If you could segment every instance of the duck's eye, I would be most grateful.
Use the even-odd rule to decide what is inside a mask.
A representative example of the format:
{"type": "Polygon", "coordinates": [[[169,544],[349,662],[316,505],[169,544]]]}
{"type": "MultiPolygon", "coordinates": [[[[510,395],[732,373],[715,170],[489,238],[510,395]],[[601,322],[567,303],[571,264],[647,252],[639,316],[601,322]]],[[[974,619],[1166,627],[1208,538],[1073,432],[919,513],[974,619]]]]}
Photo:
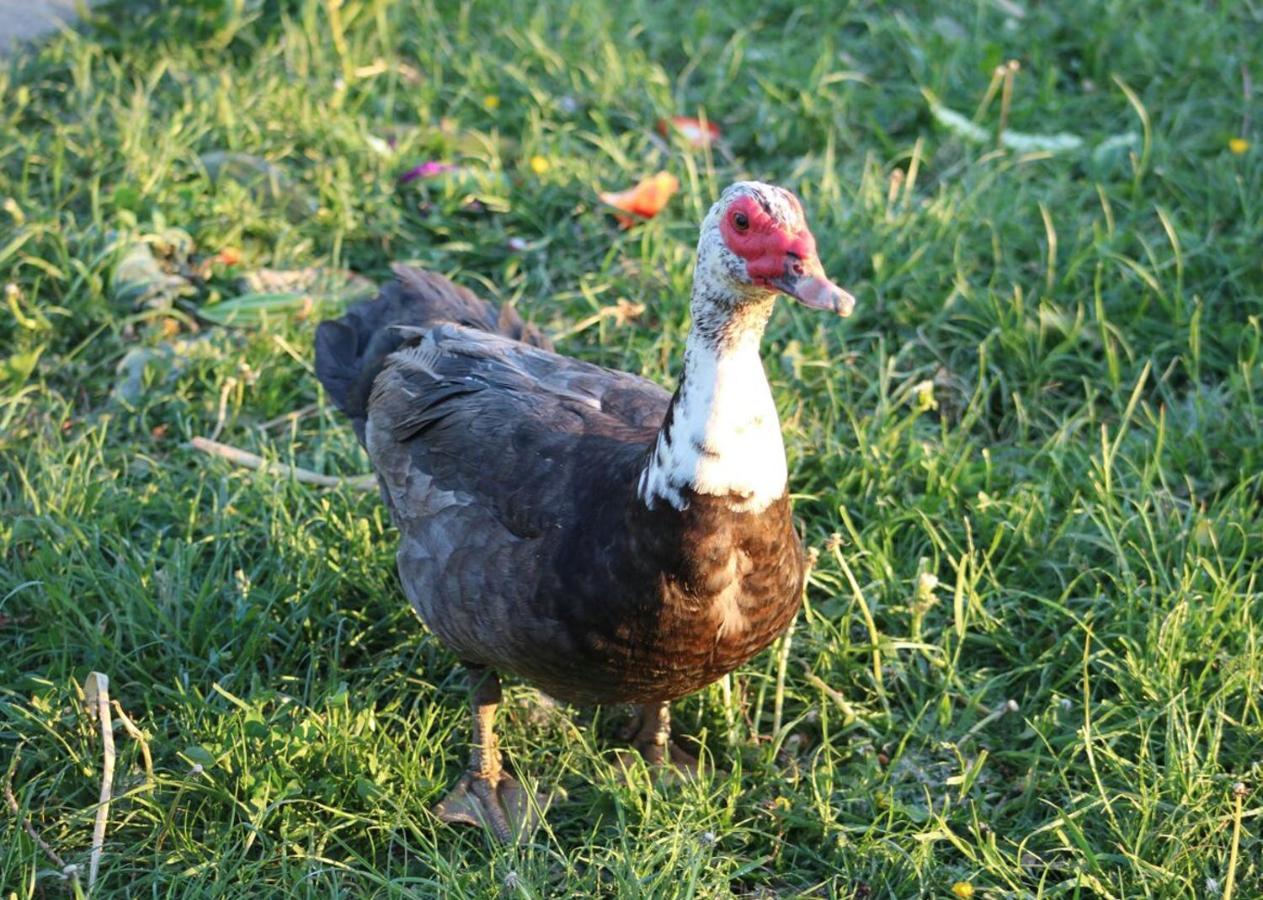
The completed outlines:
{"type": "Polygon", "coordinates": [[[733,214],[732,221],[734,226],[738,231],[743,232],[747,231],[749,227],[749,220],[747,215],[743,212],[738,211],[733,214]]]}

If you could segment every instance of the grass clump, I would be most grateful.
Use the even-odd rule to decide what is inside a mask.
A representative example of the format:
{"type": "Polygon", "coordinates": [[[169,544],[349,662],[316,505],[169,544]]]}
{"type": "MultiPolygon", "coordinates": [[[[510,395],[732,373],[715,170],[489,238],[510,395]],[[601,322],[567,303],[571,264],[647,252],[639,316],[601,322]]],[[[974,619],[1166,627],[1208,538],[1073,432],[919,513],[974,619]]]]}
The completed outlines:
{"type": "Polygon", "coordinates": [[[1263,894],[1258,838],[1263,620],[1263,161],[1258,92],[1260,12],[1249,4],[1013,3],[851,3],[833,12],[795,4],[294,3],[117,4],[96,9],[85,30],[15,54],[0,74],[0,353],[0,757],[20,815],[0,819],[0,886],[21,896],[64,890],[26,822],[70,863],[86,863],[99,787],[100,746],[80,696],[88,672],[103,671],[153,755],[154,783],[146,784],[140,743],[119,732],[118,773],[98,892],[454,896],[1194,896],[1263,894]],[[311,375],[312,314],[291,311],[238,327],[198,327],[195,311],[239,297],[238,274],[261,268],[341,267],[381,280],[398,258],[436,267],[561,335],[564,352],[670,382],[683,345],[694,228],[719,188],[746,175],[798,189],[830,272],[860,299],[845,326],[787,307],[777,312],[765,347],[807,542],[819,555],[779,685],[774,652],[675,710],[734,777],[661,793],[622,786],[608,761],[615,711],[540,713],[529,688],[511,687],[501,734],[517,770],[567,790],[536,844],[493,848],[480,833],[440,827],[426,811],[464,766],[465,696],[452,659],[413,619],[393,578],[393,533],[372,494],[315,488],[198,457],[184,442],[204,435],[325,474],[360,474],[367,462],[311,375]],[[1006,60],[1019,59],[1004,124],[1020,134],[1077,136],[1076,151],[996,149],[997,104],[982,112],[983,144],[943,125],[928,100],[969,116],[1006,60]],[[658,219],[622,232],[594,199],[662,167],[680,176],[683,191],[658,219]],[[653,136],[658,118],[701,112],[724,128],[724,146],[694,153],[653,136]],[[142,241],[173,282],[141,297],[119,290],[118,265],[142,241]],[[401,173],[427,159],[461,163],[467,175],[399,184],[401,173]],[[267,161],[226,177],[209,154],[267,161]],[[597,314],[622,300],[646,307],[637,319],[597,314]]]}

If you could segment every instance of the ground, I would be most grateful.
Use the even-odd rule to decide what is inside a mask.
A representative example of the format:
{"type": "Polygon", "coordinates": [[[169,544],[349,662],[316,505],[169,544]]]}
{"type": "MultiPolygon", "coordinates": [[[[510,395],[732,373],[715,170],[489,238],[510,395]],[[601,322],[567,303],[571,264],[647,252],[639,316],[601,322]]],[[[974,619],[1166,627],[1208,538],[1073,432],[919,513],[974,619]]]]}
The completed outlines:
{"type": "Polygon", "coordinates": [[[35,40],[56,31],[65,24],[72,24],[77,21],[76,3],[72,0],[6,0],[0,0],[0,55],[16,50],[21,44],[35,40]]]}
{"type": "Polygon", "coordinates": [[[850,2],[830,11],[789,4],[288,2],[105,4],[81,28],[8,57],[0,90],[0,773],[19,812],[0,817],[0,886],[5,897],[73,892],[34,830],[85,887],[102,774],[102,740],[82,695],[90,671],[108,674],[118,756],[96,895],[721,896],[1263,897],[1259,828],[1263,742],[1263,107],[1263,11],[1255,2],[850,2]],[[621,711],[548,708],[528,685],[509,685],[501,735],[515,769],[558,794],[545,828],[523,847],[494,847],[480,831],[440,826],[428,811],[464,766],[465,699],[454,661],[409,612],[392,569],[394,534],[374,494],[235,467],[188,446],[202,436],[330,476],[363,474],[368,462],[311,373],[314,321],[337,308],[342,288],[241,296],[240,278],[259,269],[346,268],[379,281],[392,260],[415,260],[520,310],[574,355],[671,383],[680,359],[696,223],[726,182],[752,175],[799,191],[829,272],[859,299],[845,323],[783,304],[764,344],[806,544],[819,555],[792,639],[676,708],[675,719],[730,774],[672,788],[620,782],[612,763],[621,711]],[[661,169],[683,187],[657,218],[624,231],[596,198],[661,169]],[[703,114],[722,128],[722,142],[699,150],[653,129],[661,117],[703,114]],[[464,170],[400,182],[424,161],[457,162],[464,170]]]}

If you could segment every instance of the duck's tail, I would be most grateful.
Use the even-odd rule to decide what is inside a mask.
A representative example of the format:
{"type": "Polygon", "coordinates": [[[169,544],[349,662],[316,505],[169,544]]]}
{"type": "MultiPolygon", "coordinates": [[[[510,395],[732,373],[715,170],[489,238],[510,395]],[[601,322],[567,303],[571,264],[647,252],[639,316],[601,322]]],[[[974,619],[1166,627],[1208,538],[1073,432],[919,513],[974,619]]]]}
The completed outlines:
{"type": "Polygon", "coordinates": [[[516,339],[535,346],[551,349],[551,342],[537,328],[524,322],[512,306],[497,307],[440,275],[413,267],[396,264],[393,268],[397,281],[384,285],[375,299],[354,305],[339,319],[321,322],[315,337],[316,375],[336,406],[349,417],[360,441],[364,442],[368,400],[375,380],[387,357],[409,338],[401,328],[426,329],[440,323],[450,322],[516,339]]]}

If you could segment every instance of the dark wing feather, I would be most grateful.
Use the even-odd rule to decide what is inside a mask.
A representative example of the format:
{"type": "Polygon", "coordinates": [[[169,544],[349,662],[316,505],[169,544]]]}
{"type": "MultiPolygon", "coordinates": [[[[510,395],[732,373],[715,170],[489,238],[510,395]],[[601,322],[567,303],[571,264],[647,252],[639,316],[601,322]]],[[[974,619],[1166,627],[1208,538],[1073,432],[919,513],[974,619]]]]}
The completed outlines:
{"type": "Polygon", "coordinates": [[[492,513],[515,535],[534,535],[579,513],[594,472],[599,472],[598,483],[626,486],[635,478],[667,407],[669,395],[660,387],[638,376],[607,370],[495,335],[445,323],[422,332],[411,332],[408,343],[389,358],[370,399],[369,452],[391,491],[406,487],[419,473],[432,481],[432,490],[457,492],[492,513]],[[622,416],[630,410],[632,422],[622,416]]]}
{"type": "Polygon", "coordinates": [[[397,281],[384,285],[375,299],[352,307],[342,318],[321,323],[316,334],[316,374],[335,404],[350,418],[359,438],[363,441],[368,398],[387,357],[405,343],[405,332],[399,329],[425,329],[445,321],[495,333],[538,347],[551,349],[551,343],[536,327],[526,324],[511,306],[496,307],[442,276],[416,268],[397,264],[392,267],[397,281]]]}
{"type": "Polygon", "coordinates": [[[537,679],[562,691],[573,679],[575,665],[593,672],[593,659],[607,659],[602,636],[653,594],[656,560],[638,558],[646,571],[636,578],[616,569],[639,474],[669,403],[669,395],[653,382],[551,353],[546,340],[507,308],[498,310],[437,275],[406,269],[373,301],[353,308],[339,320],[322,324],[317,334],[317,374],[335,403],[349,415],[369,454],[401,536],[397,559],[403,589],[423,620],[464,660],[537,679]],[[584,559],[583,588],[558,581],[567,574],[566,551],[584,559]],[[580,663],[582,652],[598,655],[580,663]]]}

